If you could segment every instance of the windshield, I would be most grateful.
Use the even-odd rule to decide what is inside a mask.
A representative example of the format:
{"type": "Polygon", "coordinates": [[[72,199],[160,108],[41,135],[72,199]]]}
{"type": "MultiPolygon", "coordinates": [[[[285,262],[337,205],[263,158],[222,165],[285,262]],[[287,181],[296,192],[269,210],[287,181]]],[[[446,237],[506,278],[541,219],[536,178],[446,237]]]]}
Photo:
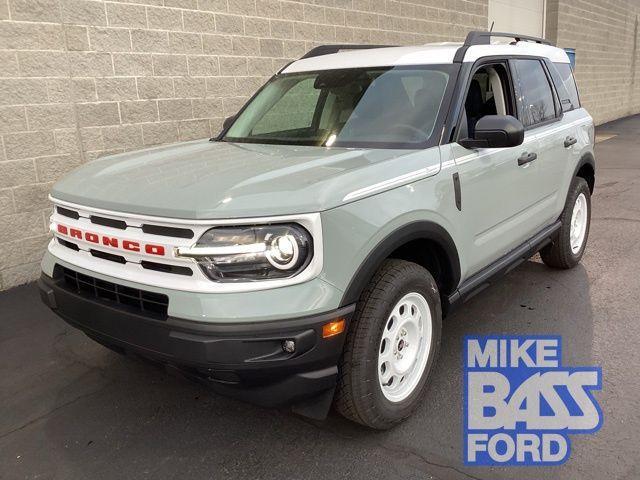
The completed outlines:
{"type": "Polygon", "coordinates": [[[324,146],[387,148],[419,148],[431,139],[449,80],[450,66],[431,65],[415,67],[360,68],[286,74],[278,75],[265,85],[238,116],[222,140],[232,142],[240,142],[324,146]]]}

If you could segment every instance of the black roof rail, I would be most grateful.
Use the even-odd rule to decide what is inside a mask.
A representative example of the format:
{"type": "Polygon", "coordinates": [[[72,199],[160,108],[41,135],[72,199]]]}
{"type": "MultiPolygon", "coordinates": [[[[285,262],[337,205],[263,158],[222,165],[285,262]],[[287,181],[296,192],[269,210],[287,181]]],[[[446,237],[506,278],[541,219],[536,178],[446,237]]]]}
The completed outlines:
{"type": "Polygon", "coordinates": [[[477,31],[470,31],[465,40],[464,45],[468,46],[477,45],[489,45],[491,37],[495,37],[512,38],[516,41],[528,41],[548,45],[552,45],[551,42],[543,38],[519,34],[515,33],[501,32],[477,31]]]}
{"type": "Polygon", "coordinates": [[[335,45],[321,45],[314,48],[309,51],[303,56],[300,59],[315,57],[325,55],[336,53],[343,50],[354,50],[369,49],[382,48],[393,47],[393,45],[375,45],[353,44],[337,44],[335,45]]]}
{"type": "Polygon", "coordinates": [[[458,49],[454,58],[454,62],[461,63],[467,50],[470,46],[481,45],[489,45],[492,37],[513,38],[516,42],[523,41],[528,41],[546,45],[553,45],[551,42],[543,38],[526,35],[523,35],[515,33],[501,32],[477,31],[470,31],[467,36],[462,47],[458,49]]]}

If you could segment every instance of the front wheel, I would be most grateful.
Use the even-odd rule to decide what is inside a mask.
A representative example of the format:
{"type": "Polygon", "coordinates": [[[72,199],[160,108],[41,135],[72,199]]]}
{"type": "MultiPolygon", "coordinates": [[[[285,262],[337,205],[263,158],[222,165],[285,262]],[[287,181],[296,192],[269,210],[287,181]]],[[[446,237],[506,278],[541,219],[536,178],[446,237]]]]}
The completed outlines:
{"type": "Polygon", "coordinates": [[[591,210],[591,198],[589,186],[583,178],[575,177],[571,184],[565,207],[560,218],[562,224],[557,237],[552,244],[545,247],[540,251],[541,258],[545,264],[553,268],[566,269],[572,268],[580,262],[586,246],[590,226],[591,210]]]}
{"type": "Polygon", "coordinates": [[[439,293],[434,279],[426,269],[412,262],[390,259],[385,262],[374,276],[360,298],[349,332],[340,366],[340,378],[335,400],[336,409],[345,417],[372,428],[387,429],[409,416],[418,405],[424,391],[439,349],[442,317],[439,293]]]}

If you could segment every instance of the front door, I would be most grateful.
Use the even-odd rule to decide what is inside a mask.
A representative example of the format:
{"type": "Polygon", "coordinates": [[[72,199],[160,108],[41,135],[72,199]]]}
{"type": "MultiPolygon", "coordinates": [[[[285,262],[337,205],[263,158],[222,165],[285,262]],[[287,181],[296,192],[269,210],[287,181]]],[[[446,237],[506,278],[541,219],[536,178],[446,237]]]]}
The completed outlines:
{"type": "MultiPolygon", "coordinates": [[[[459,175],[461,197],[460,212],[461,237],[466,259],[466,278],[493,262],[534,235],[541,227],[530,219],[540,199],[539,190],[539,164],[535,161],[525,161],[538,153],[539,141],[534,131],[526,131],[523,144],[510,148],[491,148],[467,149],[456,143],[451,144],[452,158],[455,163],[454,171],[459,175]]],[[[472,137],[476,121],[484,115],[517,115],[515,91],[508,61],[483,64],[476,69],[469,83],[462,120],[459,130],[459,138],[472,137]]]]}

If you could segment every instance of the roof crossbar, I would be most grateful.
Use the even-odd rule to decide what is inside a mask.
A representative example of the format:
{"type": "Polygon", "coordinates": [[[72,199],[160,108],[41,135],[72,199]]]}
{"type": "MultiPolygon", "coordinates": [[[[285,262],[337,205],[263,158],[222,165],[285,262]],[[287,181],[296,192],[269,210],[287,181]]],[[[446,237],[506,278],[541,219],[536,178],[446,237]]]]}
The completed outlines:
{"type": "Polygon", "coordinates": [[[338,44],[336,45],[321,45],[314,48],[309,51],[303,56],[300,59],[315,57],[325,55],[337,53],[343,50],[355,50],[368,49],[383,48],[392,47],[392,45],[364,45],[352,44],[354,45],[346,44],[338,44]]]}

